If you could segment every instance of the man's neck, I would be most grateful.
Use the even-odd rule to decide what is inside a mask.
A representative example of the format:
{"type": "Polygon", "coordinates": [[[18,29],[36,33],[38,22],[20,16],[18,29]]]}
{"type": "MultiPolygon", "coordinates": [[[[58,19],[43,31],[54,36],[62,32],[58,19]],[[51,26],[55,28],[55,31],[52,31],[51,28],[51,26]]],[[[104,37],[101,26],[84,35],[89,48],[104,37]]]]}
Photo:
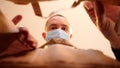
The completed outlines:
{"type": "Polygon", "coordinates": [[[40,48],[45,48],[43,47],[55,44],[62,44],[66,46],[76,47],[74,46],[67,40],[59,38],[54,38],[50,40],[41,46],[40,48]]]}

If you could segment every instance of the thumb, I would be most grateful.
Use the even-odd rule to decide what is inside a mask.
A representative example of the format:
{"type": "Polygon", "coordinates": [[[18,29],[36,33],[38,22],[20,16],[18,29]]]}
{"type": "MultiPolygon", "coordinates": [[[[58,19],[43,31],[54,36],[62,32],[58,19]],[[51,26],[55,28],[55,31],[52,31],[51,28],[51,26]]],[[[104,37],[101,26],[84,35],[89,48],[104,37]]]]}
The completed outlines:
{"type": "Polygon", "coordinates": [[[94,10],[94,6],[93,2],[88,1],[84,1],[86,2],[83,2],[83,6],[85,9],[90,18],[93,22],[95,25],[96,19],[96,18],[94,10]]]}
{"type": "Polygon", "coordinates": [[[29,0],[6,0],[12,2],[16,4],[22,5],[26,5],[29,4],[29,0]]]}
{"type": "Polygon", "coordinates": [[[22,20],[22,16],[20,15],[15,16],[12,20],[12,22],[16,25],[22,20]]]}

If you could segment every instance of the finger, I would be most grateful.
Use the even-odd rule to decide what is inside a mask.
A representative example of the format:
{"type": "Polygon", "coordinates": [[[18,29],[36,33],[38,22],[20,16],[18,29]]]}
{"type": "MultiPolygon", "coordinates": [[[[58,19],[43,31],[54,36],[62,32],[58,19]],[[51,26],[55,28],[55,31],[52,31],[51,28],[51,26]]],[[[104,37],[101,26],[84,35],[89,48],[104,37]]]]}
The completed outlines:
{"type": "Polygon", "coordinates": [[[26,42],[31,46],[29,47],[36,48],[37,47],[37,43],[38,44],[36,39],[31,35],[26,27],[19,27],[20,32],[24,33],[26,37],[26,42]]]}
{"type": "Polygon", "coordinates": [[[90,18],[93,22],[95,24],[96,23],[96,19],[95,15],[93,2],[85,1],[83,4],[83,6],[85,9],[90,18]]]}
{"type": "Polygon", "coordinates": [[[104,18],[104,8],[101,2],[97,1],[95,2],[94,3],[94,9],[96,20],[96,25],[100,27],[104,26],[106,24],[103,22],[104,18]]]}
{"type": "Polygon", "coordinates": [[[22,5],[26,5],[29,4],[29,0],[8,0],[6,1],[10,1],[16,4],[22,5]]]}
{"type": "Polygon", "coordinates": [[[81,0],[79,0],[76,2],[75,0],[71,7],[73,8],[78,6],[80,4],[81,0]]]}
{"type": "Polygon", "coordinates": [[[30,0],[34,11],[35,15],[42,17],[42,14],[40,6],[38,2],[34,0],[35,1],[31,0],[30,0]]]}
{"type": "Polygon", "coordinates": [[[15,16],[12,20],[12,22],[16,25],[22,20],[22,16],[20,15],[15,16]]]}
{"type": "Polygon", "coordinates": [[[104,13],[104,8],[101,2],[97,1],[95,2],[94,3],[94,8],[95,16],[96,16],[98,20],[102,20],[104,13]]]}

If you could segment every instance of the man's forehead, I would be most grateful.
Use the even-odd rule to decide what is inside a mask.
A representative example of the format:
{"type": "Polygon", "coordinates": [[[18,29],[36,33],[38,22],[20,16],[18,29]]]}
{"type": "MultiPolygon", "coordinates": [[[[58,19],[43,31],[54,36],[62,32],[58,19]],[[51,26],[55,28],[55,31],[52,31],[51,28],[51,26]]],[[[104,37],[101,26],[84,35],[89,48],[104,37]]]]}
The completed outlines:
{"type": "Polygon", "coordinates": [[[68,21],[67,20],[64,16],[56,16],[58,15],[51,17],[47,22],[47,24],[50,24],[48,25],[53,24],[58,24],[65,25],[69,25],[68,21]]]}

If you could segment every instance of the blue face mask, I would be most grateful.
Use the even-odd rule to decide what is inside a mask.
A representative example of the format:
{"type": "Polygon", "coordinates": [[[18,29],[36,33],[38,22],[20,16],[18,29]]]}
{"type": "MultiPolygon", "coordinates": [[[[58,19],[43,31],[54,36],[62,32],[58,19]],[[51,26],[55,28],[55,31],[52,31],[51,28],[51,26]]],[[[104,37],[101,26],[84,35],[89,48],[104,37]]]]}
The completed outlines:
{"type": "Polygon", "coordinates": [[[45,40],[48,41],[52,39],[53,38],[61,38],[67,40],[69,40],[69,38],[68,34],[64,31],[60,29],[55,29],[57,30],[54,30],[47,32],[45,40]]]}

